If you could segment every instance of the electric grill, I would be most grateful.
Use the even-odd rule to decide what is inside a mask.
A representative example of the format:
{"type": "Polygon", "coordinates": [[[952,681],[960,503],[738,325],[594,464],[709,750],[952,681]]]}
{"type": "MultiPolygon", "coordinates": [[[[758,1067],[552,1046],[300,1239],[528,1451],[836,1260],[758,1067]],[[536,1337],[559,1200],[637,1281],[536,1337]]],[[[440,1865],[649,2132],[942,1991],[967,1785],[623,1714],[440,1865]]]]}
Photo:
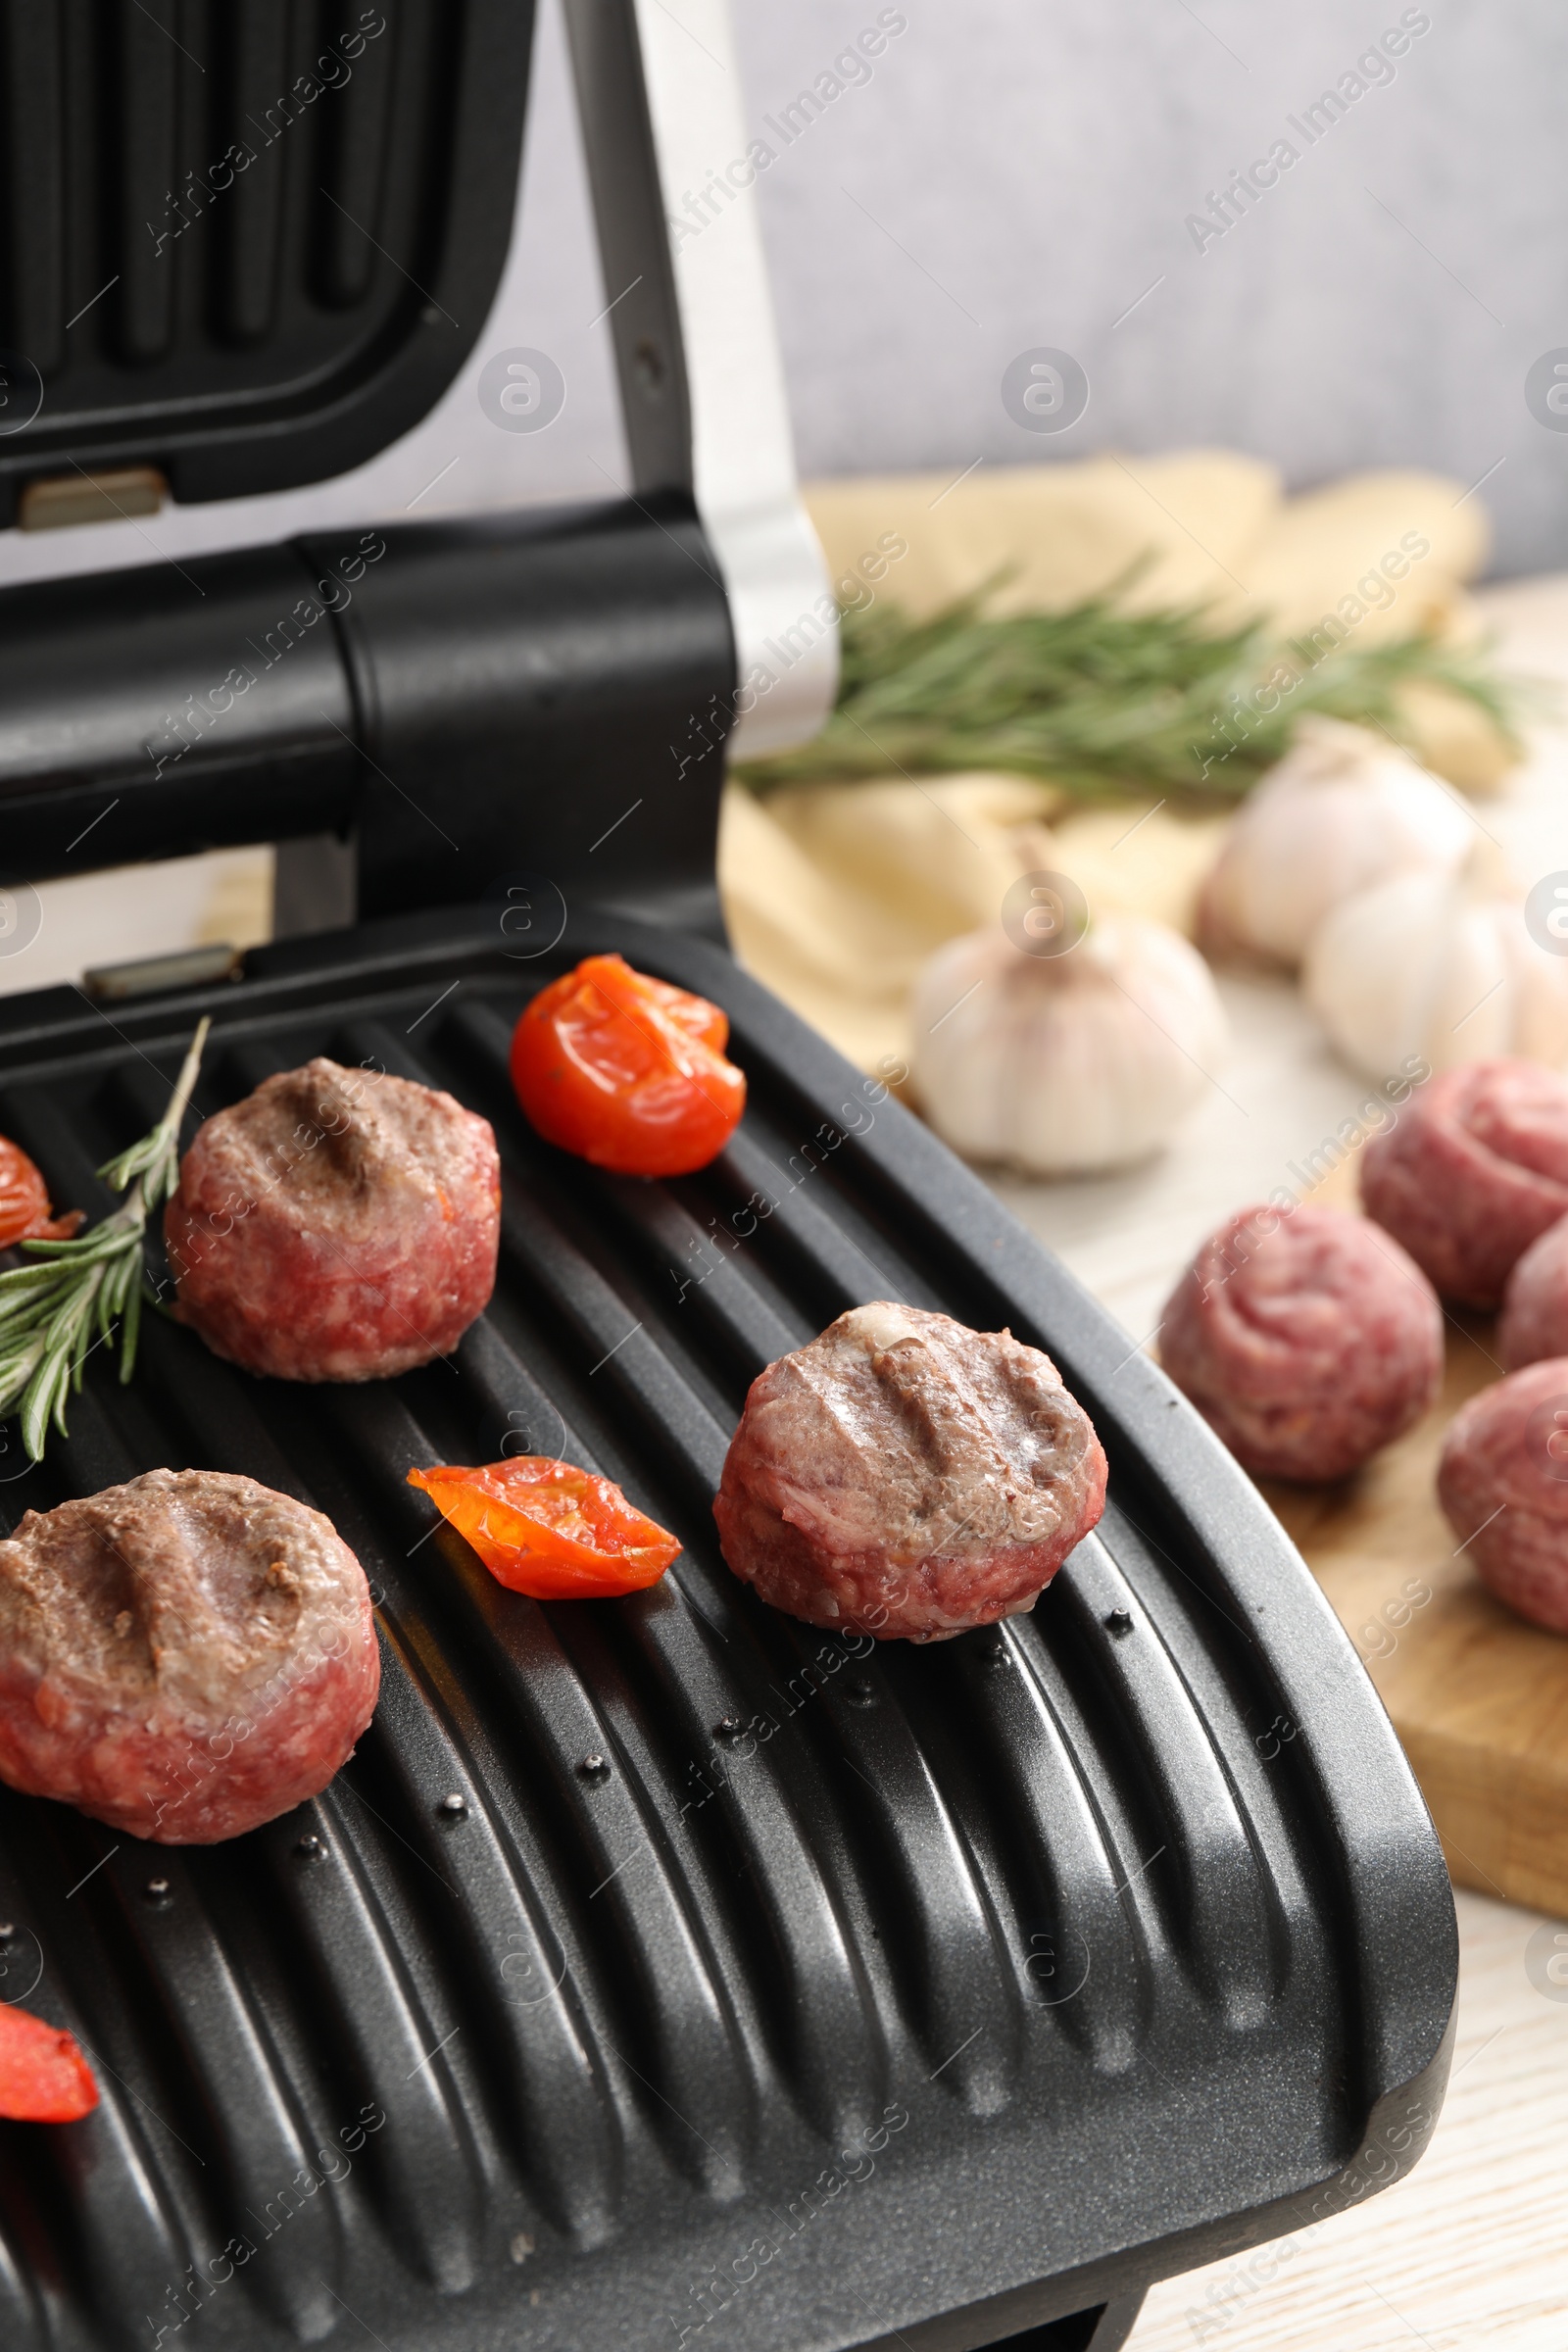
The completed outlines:
{"type": "MultiPolygon", "coordinates": [[[[379,1604],[384,1696],[357,1757],[314,1805],[218,1848],[150,1847],[0,1788],[0,1990],[81,2036],[104,2099],[77,2127],[0,2126],[0,2339],[10,2352],[376,2340],[392,2352],[610,2347],[1112,2349],[1152,2281],[1321,2219],[1409,2169],[1431,2132],[1446,2073],[1456,1947],[1447,1880],[1423,1804],[1350,1645],[1258,1495],[1156,1369],[926,1131],[735,967],[718,942],[712,858],[722,729],[754,648],[821,590],[780,456],[766,348],[713,345],[726,267],[737,313],[759,318],[753,232],[672,254],[662,220],[679,182],[746,148],[735,122],[687,102],[686,31],[724,56],[722,12],[583,0],[568,12],[606,262],[627,408],[633,492],[600,511],[386,528],[345,605],[320,587],[351,535],[191,561],[100,577],[0,595],[0,877],[15,886],[60,870],[96,815],[107,861],[261,838],[344,837],[282,861],[283,927],[352,883],[357,920],[252,952],[237,981],[0,1001],[0,1127],[40,1160],[58,1204],[111,1206],[93,1169],[156,1118],[198,1015],[215,1021],[193,1120],[317,1053],[442,1085],[495,1122],[506,1172],[497,1298],[449,1363],[364,1388],[294,1389],[242,1376],[154,1315],[128,1388],[98,1360],[41,1467],[0,1453],[6,1521],[162,1464],[241,1470],[324,1509],[364,1560],[379,1604]],[[849,1306],[888,1297],[1044,1346],[1093,1415],[1112,1466],[1106,1516],[1030,1615],[927,1650],[824,1635],[760,1607],[718,1558],[710,1504],[749,1380],[849,1306]],[[724,1004],[752,1093],[733,1148],[690,1180],[617,1180],[543,1146],[514,1107],[505,1070],[510,1026],[534,987],[605,948],[724,1004]],[[557,1452],[612,1476],[687,1546],[661,1586],[618,1603],[538,1606],[498,1587],[403,1480],[411,1465],[557,1452]],[[268,662],[269,633],[313,597],[325,608],[268,662]]],[[[24,513],[62,476],[155,467],[189,501],[341,471],[414,421],[452,377],[500,268],[522,122],[528,12],[498,0],[385,0],[356,74],[148,261],[139,224],[360,16],[256,0],[104,9],[12,0],[3,12],[11,185],[5,338],[43,387],[36,420],[0,441],[0,476],[24,513]],[[85,338],[63,323],[119,268],[85,338]]],[[[829,677],[808,632],[756,725],[805,725],[829,677]]]]}

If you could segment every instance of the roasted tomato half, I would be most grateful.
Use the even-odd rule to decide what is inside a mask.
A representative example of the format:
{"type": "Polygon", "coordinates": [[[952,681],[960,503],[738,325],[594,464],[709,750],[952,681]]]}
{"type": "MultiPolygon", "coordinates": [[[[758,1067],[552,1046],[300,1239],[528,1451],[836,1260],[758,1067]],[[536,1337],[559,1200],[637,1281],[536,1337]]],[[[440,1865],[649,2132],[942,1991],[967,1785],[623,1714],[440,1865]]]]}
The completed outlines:
{"type": "Polygon", "coordinates": [[[31,1160],[15,1143],[0,1137],[0,1248],[9,1247],[24,1239],[63,1240],[72,1237],[82,1221],[82,1211],[73,1211],[54,1219],[43,1175],[31,1160]]]}
{"type": "Polygon", "coordinates": [[[80,2048],[70,2034],[18,2007],[0,2003],[0,2117],[18,2121],[62,2123],[77,2121],[92,2111],[100,2100],[97,2085],[80,2048]]]}
{"type": "Polygon", "coordinates": [[[746,1076],[724,1056],[729,1025],[723,1010],[702,998],[636,971],[617,955],[590,956],[536,996],[516,1024],[511,1051],[511,1074],[519,1104],[537,1130],[549,1141],[615,1173],[655,1177],[687,1174],[707,1165],[721,1151],[739,1123],[746,1098],[746,1076]]]}
{"type": "Polygon", "coordinates": [[[656,1583],[682,1548],[678,1540],[634,1507],[611,1480],[548,1457],[518,1456],[478,1468],[440,1466],[408,1472],[408,1482],[427,1492],[449,1523],[463,1535],[500,1583],[538,1599],[613,1597],[656,1583]]]}

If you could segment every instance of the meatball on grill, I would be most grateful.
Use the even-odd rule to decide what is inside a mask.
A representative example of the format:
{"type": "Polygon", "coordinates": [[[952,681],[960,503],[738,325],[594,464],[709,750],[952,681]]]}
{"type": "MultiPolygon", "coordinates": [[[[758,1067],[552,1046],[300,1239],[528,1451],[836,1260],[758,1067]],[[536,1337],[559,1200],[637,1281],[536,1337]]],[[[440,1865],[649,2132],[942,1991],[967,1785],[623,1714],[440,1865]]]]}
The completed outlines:
{"type": "Polygon", "coordinates": [[[1102,1511],[1107,1465],[1092,1425],[1047,1356],[1005,1333],[978,1334],[943,1314],[880,1302],[847,1312],[812,1344],[775,1361],[754,1383],[726,1460],[714,1511],[725,1560],[765,1601],[813,1624],[929,1642],[1026,1609],[1102,1511]]]}
{"type": "Polygon", "coordinates": [[[306,1382],[355,1382],[396,1374],[447,1353],[489,1301],[495,1283],[499,1242],[500,1169],[492,1128],[450,1096],[393,1076],[348,1069],[321,1057],[266,1080],[249,1098],[206,1120],[183,1159],[178,1190],[165,1211],[165,1236],[182,1316],[215,1352],[254,1373],[306,1382]]]}
{"type": "Polygon", "coordinates": [[[160,1469],[99,1494],[26,1515],[0,1547],[0,1778],[19,1789],[63,1800],[127,1834],[168,1843],[207,1843],[254,1828],[320,1791],[351,1753],[371,1716],[379,1690],[379,1659],[367,1582],[359,1561],[322,1515],[243,1476],[160,1469]]]}

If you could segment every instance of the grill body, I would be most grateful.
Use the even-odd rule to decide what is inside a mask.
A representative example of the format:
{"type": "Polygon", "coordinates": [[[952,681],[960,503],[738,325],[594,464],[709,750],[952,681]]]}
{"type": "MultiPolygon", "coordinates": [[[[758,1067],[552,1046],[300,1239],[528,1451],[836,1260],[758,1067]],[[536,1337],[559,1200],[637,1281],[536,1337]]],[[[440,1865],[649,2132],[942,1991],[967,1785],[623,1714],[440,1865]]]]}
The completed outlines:
{"type": "Polygon", "coordinates": [[[91,1170],[155,1117],[195,1016],[215,1014],[200,1113],[317,1053],[446,1086],[495,1122],[506,1170],[502,1273],[494,1303],[449,1363],[360,1390],[252,1382],[156,1316],[128,1389],[98,1364],[41,1469],[0,1456],[6,1521],[160,1464],[241,1470],[325,1509],[363,1559],[378,1599],[384,1697],[357,1756],[320,1800],[214,1850],[140,1847],[51,1804],[0,1790],[1,1993],[74,2028],[97,2060],[104,2104],[86,2123],[43,2134],[0,2125],[0,2339],[18,2352],[106,2352],[193,2336],[240,2352],[375,2334],[393,2352],[631,2347],[1084,2346],[1097,2309],[1109,2345],[1150,2280],[1306,2223],[1397,2177],[1421,2152],[1442,2095],[1456,1964],[1451,1896],[1426,1811],[1354,1653],[1275,1520],[1182,1397],[933,1138],[705,943],[598,916],[522,950],[504,913],[446,909],[257,952],[239,985],[99,1013],[69,990],[0,1005],[0,1126],[39,1157],[59,1202],[107,1206],[91,1170]],[[1095,1418],[1111,1464],[1108,1512],[1028,1617],[926,1650],[827,1637],[761,1607],[718,1558],[710,1502],[749,1380],[850,1305],[887,1296],[1045,1346],[1095,1418]],[[542,1146],[513,1105],[504,1063],[511,1023],[533,987],[604,946],[727,1004],[752,1098],[731,1151],[697,1178],[656,1185],[610,1178],[542,1146]],[[497,1587],[403,1479],[411,1465],[562,1451],[615,1478],[687,1546],[662,1585],[619,1603],[540,1606],[497,1587]]]}

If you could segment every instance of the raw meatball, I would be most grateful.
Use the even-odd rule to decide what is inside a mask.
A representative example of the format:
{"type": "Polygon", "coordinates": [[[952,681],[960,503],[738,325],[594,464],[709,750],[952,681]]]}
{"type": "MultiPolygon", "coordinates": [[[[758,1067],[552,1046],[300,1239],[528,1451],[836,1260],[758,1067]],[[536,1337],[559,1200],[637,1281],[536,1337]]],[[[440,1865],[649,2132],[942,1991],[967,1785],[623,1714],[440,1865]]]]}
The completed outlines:
{"type": "Polygon", "coordinates": [[[1443,1310],[1427,1279],[1399,1246],[1361,1218],[1332,1209],[1304,1206],[1289,1211],[1264,1206],[1240,1211],[1205,1242],[1167,1303],[1160,1331],[1161,1363],[1244,1466],[1255,1475],[1318,1482],[1345,1477],[1417,1419],[1438,1394],[1443,1364],[1443,1310]]]}
{"type": "Polygon", "coordinates": [[[65,1801],[129,1835],[174,1844],[211,1842],[254,1828],[320,1791],[353,1751],[379,1695],[379,1659],[367,1579],[355,1556],[322,1514],[239,1475],[159,1469],[97,1494],[27,1515],[0,1548],[0,1777],[17,1788],[65,1801]]]}
{"type": "Polygon", "coordinates": [[[1094,1428],[1048,1357],[1004,1332],[981,1335],[941,1314],[881,1302],[847,1312],[812,1344],[775,1361],[754,1382],[727,1456],[714,1511],[725,1560],[769,1604],[815,1624],[929,1642],[1029,1608],[1075,1544],[1098,1524],[1103,1505],[1107,1464],[1094,1428]]]}
{"type": "Polygon", "coordinates": [[[1564,1217],[1542,1234],[1519,1258],[1508,1278],[1494,1344],[1503,1366],[1511,1370],[1544,1358],[1568,1354],[1568,1217],[1564,1217]]]}
{"type": "Polygon", "coordinates": [[[1465,1065],[1430,1080],[1401,1112],[1396,1125],[1367,1144],[1361,1155],[1360,1190],[1366,1212],[1401,1242],[1445,1297],[1483,1309],[1497,1305],[1511,1268],[1530,1244],[1568,1210],[1568,1083],[1538,1065],[1511,1058],[1465,1065]]]}
{"type": "Polygon", "coordinates": [[[1533,1363],[1483,1391],[1459,1411],[1446,1434],[1438,1469],[1438,1497],[1465,1553],[1491,1591],[1522,1616],[1554,1632],[1568,1634],[1568,1356],[1533,1363]]]}
{"type": "Polygon", "coordinates": [[[493,1130],[450,1096],[402,1079],[318,1059],[265,1081],[248,1099],[207,1120],[183,1159],[178,1190],[165,1212],[165,1234],[182,1316],[217,1353],[256,1373],[293,1380],[354,1382],[396,1374],[447,1353],[485,1307],[494,1290],[499,1245],[500,1170],[493,1130]]]}

